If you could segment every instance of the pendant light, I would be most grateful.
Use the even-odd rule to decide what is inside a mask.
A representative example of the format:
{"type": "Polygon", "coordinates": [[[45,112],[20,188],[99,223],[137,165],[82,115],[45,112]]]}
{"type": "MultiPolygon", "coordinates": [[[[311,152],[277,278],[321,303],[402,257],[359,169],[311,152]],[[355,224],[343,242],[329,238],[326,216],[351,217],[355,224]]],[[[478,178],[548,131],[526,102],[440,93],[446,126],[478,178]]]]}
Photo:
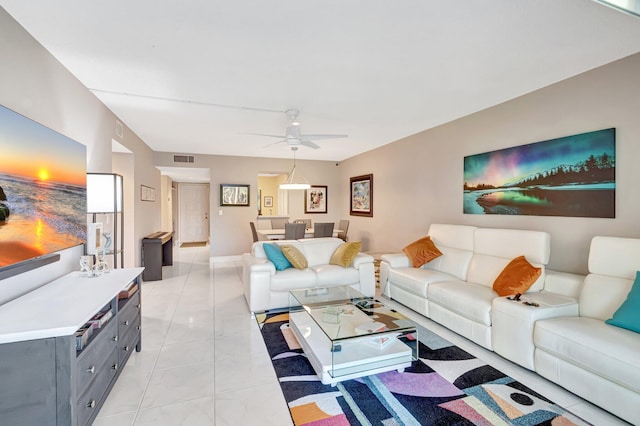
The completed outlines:
{"type": "Polygon", "coordinates": [[[285,190],[298,190],[309,189],[311,186],[302,175],[299,179],[295,179],[296,163],[295,154],[299,147],[292,147],[291,150],[293,151],[294,159],[293,167],[289,173],[285,182],[279,185],[279,188],[285,190]]]}

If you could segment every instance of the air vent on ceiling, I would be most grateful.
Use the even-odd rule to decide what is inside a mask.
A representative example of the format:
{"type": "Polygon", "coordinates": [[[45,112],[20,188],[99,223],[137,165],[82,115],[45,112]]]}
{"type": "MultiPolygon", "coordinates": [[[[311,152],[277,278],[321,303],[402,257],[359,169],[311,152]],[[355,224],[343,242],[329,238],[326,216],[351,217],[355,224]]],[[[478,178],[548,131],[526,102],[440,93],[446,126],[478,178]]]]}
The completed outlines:
{"type": "Polygon", "coordinates": [[[176,163],[194,163],[194,156],[192,155],[174,155],[173,158],[173,162],[176,163]]]}

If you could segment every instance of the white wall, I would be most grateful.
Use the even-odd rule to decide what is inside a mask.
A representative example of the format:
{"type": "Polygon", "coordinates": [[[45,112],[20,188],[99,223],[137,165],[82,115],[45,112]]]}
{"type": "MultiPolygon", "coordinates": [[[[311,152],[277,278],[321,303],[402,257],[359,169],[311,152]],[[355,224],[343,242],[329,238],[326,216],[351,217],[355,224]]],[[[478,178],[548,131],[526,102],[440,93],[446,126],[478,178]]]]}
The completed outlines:
{"type": "Polygon", "coordinates": [[[173,200],[172,181],[170,177],[166,176],[161,176],[161,189],[159,197],[161,198],[160,202],[161,212],[161,231],[173,231],[173,200]]]}
{"type": "MultiPolygon", "coordinates": [[[[408,243],[424,235],[430,223],[451,223],[490,227],[517,228],[548,231],[552,236],[550,269],[586,274],[588,251],[591,238],[596,235],[640,237],[640,199],[638,195],[640,146],[640,53],[497,106],[449,123],[344,161],[340,166],[341,182],[348,182],[349,176],[374,173],[374,218],[351,217],[350,240],[364,240],[364,250],[379,251],[399,251],[408,243]],[[617,128],[616,211],[616,219],[491,215],[462,214],[463,160],[464,156],[612,127],[617,128]]],[[[349,211],[349,196],[346,191],[342,196],[342,213],[349,211]]]]}
{"type": "Polygon", "coordinates": [[[124,267],[132,267],[136,265],[136,258],[135,249],[137,245],[134,237],[134,233],[129,229],[135,221],[135,198],[137,194],[134,184],[134,158],[133,154],[125,153],[113,153],[112,158],[112,172],[121,175],[123,180],[123,216],[124,236],[123,245],[124,267]]]}

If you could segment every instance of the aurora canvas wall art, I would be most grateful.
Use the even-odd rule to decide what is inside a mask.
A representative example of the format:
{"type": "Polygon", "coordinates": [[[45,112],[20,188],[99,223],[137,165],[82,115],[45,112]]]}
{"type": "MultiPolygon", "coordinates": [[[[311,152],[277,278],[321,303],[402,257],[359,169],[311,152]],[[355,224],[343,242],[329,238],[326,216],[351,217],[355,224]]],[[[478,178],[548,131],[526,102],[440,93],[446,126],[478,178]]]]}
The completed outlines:
{"type": "Polygon", "coordinates": [[[4,107],[0,106],[0,186],[0,202],[3,212],[0,222],[0,271],[12,265],[84,243],[86,239],[86,146],[56,132],[4,107]]]}
{"type": "Polygon", "coordinates": [[[615,166],[616,162],[615,141],[615,128],[611,128],[464,157],[463,213],[468,214],[495,214],[615,218],[615,166]]]}

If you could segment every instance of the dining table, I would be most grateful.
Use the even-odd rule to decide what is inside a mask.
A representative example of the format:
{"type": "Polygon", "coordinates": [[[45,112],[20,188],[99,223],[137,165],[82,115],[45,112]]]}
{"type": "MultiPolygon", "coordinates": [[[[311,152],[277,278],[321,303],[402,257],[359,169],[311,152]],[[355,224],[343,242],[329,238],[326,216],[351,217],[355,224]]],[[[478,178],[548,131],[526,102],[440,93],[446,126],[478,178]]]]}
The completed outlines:
{"type": "MultiPolygon", "coordinates": [[[[258,235],[260,240],[273,240],[284,239],[285,233],[285,229],[264,229],[260,230],[257,230],[258,235]]],[[[314,228],[306,228],[304,238],[314,238],[314,228]]],[[[335,228],[333,232],[333,237],[337,237],[340,230],[335,228]]]]}

